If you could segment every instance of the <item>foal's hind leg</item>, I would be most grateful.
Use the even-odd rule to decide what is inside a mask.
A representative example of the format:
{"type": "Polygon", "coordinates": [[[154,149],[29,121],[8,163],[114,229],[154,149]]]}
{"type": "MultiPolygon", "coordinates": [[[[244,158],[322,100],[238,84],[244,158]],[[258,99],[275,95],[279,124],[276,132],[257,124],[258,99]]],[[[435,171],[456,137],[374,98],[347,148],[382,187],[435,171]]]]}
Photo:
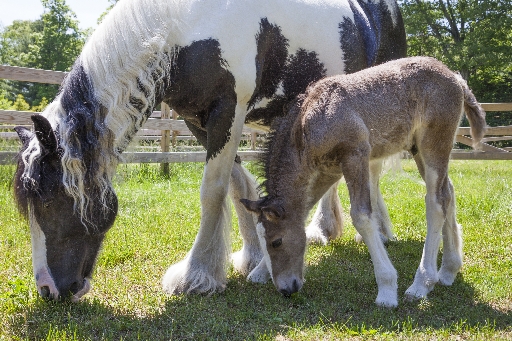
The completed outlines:
{"type": "Polygon", "coordinates": [[[427,233],[421,261],[416,273],[413,284],[406,290],[406,297],[409,299],[417,299],[426,297],[429,292],[433,289],[435,284],[439,281],[439,274],[443,275],[443,281],[452,282],[462,263],[461,244],[461,240],[458,231],[458,227],[455,221],[453,186],[451,184],[447,174],[449,154],[444,158],[440,156],[437,160],[436,167],[428,166],[434,162],[427,163],[419,156],[415,156],[415,159],[421,172],[426,184],[427,193],[425,197],[427,222],[427,233]],[[444,239],[447,244],[447,255],[442,259],[447,263],[442,267],[442,271],[438,274],[437,269],[437,257],[443,232],[445,235],[444,239]]]}
{"type": "MultiPolygon", "coordinates": [[[[230,180],[229,193],[238,216],[239,228],[243,241],[243,245],[241,250],[231,255],[234,269],[244,275],[247,275],[259,264],[263,257],[260,247],[258,236],[256,232],[256,226],[257,220],[256,216],[247,211],[240,201],[240,199],[245,198],[251,200],[257,200],[259,197],[257,189],[257,183],[253,176],[238,162],[235,162],[232,171],[230,180]]],[[[270,278],[265,265],[266,279],[270,278]]]]}
{"type": "Polygon", "coordinates": [[[448,185],[451,195],[451,199],[447,205],[446,218],[443,228],[443,252],[441,268],[438,274],[440,283],[444,285],[451,285],[455,279],[456,276],[462,267],[463,260],[461,226],[457,224],[456,219],[455,198],[453,185],[448,178],[448,185]]]}
{"type": "Polygon", "coordinates": [[[339,198],[337,189],[340,182],[338,181],[332,185],[319,201],[317,209],[313,217],[311,222],[306,229],[306,234],[308,243],[319,243],[326,245],[329,241],[337,238],[341,236],[343,232],[343,210],[339,198]]]}

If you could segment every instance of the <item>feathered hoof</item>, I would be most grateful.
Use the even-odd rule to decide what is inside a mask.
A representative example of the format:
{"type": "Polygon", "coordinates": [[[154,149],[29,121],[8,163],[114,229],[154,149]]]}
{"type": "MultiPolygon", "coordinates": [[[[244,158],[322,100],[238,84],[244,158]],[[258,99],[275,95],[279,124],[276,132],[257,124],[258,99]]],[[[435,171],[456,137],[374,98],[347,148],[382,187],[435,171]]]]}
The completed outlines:
{"type": "Polygon", "coordinates": [[[235,271],[245,276],[251,273],[251,272],[259,264],[263,257],[259,248],[248,248],[244,247],[243,249],[237,252],[231,254],[231,260],[235,271]]]}
{"type": "Polygon", "coordinates": [[[317,225],[309,225],[306,230],[306,236],[308,245],[309,244],[314,244],[327,245],[328,241],[329,241],[329,237],[325,235],[323,230],[317,225]]]}
{"type": "Polygon", "coordinates": [[[308,244],[314,244],[327,245],[330,241],[342,236],[343,232],[343,224],[335,219],[318,219],[313,221],[307,226],[306,231],[306,235],[308,244]]]}
{"type": "Polygon", "coordinates": [[[405,299],[410,302],[416,301],[418,300],[427,298],[428,293],[433,289],[433,285],[430,287],[423,285],[412,284],[406,291],[405,294],[405,299]]]}
{"type": "Polygon", "coordinates": [[[255,283],[259,283],[263,284],[268,282],[270,280],[271,276],[269,272],[264,259],[262,259],[258,265],[251,272],[247,277],[247,281],[255,283]]]}
{"type": "Polygon", "coordinates": [[[438,271],[439,283],[442,285],[447,286],[451,286],[455,280],[455,279],[457,275],[458,271],[451,271],[442,266],[439,272],[438,271]]]}
{"type": "Polygon", "coordinates": [[[397,294],[396,290],[390,290],[379,290],[379,292],[375,302],[378,306],[386,308],[396,308],[398,305],[398,301],[397,294]]]}
{"type": "Polygon", "coordinates": [[[224,277],[222,278],[216,278],[211,274],[200,267],[192,266],[188,258],[171,266],[167,271],[163,278],[162,283],[163,291],[171,295],[188,294],[211,294],[223,292],[226,287],[226,278],[225,274],[217,277],[224,277]]]}

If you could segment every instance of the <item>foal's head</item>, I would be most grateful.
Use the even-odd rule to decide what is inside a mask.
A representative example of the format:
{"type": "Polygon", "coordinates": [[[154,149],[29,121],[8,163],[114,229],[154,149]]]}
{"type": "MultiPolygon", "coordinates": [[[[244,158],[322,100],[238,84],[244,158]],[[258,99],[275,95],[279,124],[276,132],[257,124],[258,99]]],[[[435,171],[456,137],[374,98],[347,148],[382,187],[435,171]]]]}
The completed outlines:
{"type": "Polygon", "coordinates": [[[304,256],[306,248],[306,237],[303,218],[285,207],[278,199],[273,199],[266,197],[257,201],[253,201],[242,199],[241,201],[247,209],[258,216],[257,232],[260,240],[260,245],[265,256],[266,264],[277,290],[287,297],[301,289],[304,281],[303,277],[304,269],[304,256]]]}
{"type": "MultiPolygon", "coordinates": [[[[22,127],[17,127],[16,130],[23,144],[18,161],[14,182],[15,195],[20,212],[29,220],[32,239],[33,265],[38,291],[44,298],[57,299],[69,297],[76,300],[89,291],[94,264],[106,232],[113,224],[117,211],[117,199],[113,191],[106,194],[105,206],[90,213],[85,218],[76,208],[75,199],[68,194],[62,182],[63,170],[58,139],[48,120],[40,115],[33,115],[34,132],[22,127]]],[[[90,202],[98,202],[101,195],[92,184],[85,182],[84,186],[90,202]]]]}

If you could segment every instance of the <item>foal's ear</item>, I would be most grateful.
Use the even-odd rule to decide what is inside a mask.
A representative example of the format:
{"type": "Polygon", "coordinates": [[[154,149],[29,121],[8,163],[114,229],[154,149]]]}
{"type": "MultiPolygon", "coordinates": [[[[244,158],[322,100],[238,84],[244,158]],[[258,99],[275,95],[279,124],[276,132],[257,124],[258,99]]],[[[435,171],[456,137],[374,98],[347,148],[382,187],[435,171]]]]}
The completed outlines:
{"type": "Polygon", "coordinates": [[[57,152],[57,139],[53,130],[48,120],[44,117],[40,115],[32,115],[31,118],[34,124],[35,135],[41,144],[47,151],[52,152],[57,152]]]}
{"type": "Polygon", "coordinates": [[[253,201],[246,199],[240,199],[240,201],[245,207],[248,211],[259,214],[260,212],[261,214],[261,206],[262,200],[254,201],[253,201]]]}

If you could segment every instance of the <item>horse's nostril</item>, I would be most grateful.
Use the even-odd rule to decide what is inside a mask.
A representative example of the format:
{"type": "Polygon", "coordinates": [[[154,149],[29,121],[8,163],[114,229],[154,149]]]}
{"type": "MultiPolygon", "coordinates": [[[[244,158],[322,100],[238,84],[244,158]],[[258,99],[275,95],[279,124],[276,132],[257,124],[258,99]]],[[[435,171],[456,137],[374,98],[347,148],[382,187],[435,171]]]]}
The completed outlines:
{"type": "Polygon", "coordinates": [[[293,282],[292,289],[292,293],[298,292],[300,288],[299,284],[297,280],[294,280],[293,282]]]}
{"type": "Polygon", "coordinates": [[[40,294],[42,298],[46,299],[50,298],[50,294],[51,294],[50,290],[48,286],[44,286],[40,288],[40,294]]]}
{"type": "Polygon", "coordinates": [[[80,286],[79,282],[76,282],[72,283],[69,289],[70,293],[73,295],[77,293],[81,288],[81,284],[80,286]]]}

